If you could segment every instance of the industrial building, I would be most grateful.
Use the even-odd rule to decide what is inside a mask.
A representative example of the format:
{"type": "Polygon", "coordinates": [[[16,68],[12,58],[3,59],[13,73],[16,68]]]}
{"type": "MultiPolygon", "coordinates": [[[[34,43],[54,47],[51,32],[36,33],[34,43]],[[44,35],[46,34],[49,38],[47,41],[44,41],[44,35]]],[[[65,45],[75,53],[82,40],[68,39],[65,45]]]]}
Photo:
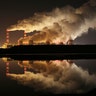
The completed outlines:
{"type": "MultiPolygon", "coordinates": [[[[19,38],[19,41],[18,39],[16,44],[11,44],[10,39],[10,35],[9,37],[10,32],[7,30],[6,31],[6,41],[2,46],[2,48],[9,48],[16,45],[73,45],[73,41],[74,40],[70,39],[65,43],[61,41],[61,42],[58,43],[60,44],[57,44],[51,41],[53,40],[49,39],[48,35],[47,37],[45,32],[45,34],[40,34],[40,36],[38,36],[38,34],[33,35],[31,36],[27,36],[26,32],[24,30],[23,37],[19,38]],[[48,37],[47,39],[45,38],[48,37]]],[[[43,31],[43,33],[44,33],[44,32],[43,31]]]]}

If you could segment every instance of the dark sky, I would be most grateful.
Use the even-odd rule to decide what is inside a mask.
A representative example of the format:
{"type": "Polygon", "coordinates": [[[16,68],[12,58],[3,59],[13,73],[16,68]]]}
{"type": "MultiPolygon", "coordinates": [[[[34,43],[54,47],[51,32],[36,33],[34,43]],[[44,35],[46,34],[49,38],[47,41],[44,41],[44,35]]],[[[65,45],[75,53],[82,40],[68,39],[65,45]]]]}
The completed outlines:
{"type": "MultiPolygon", "coordinates": [[[[12,1],[8,0],[3,0],[1,1],[0,2],[0,46],[5,42],[5,38],[6,28],[7,28],[11,25],[16,24],[18,20],[20,20],[30,17],[35,13],[37,12],[50,11],[55,8],[57,7],[61,8],[59,7],[63,7],[67,5],[70,5],[76,8],[80,6],[84,3],[88,1],[89,0],[29,0],[31,1],[25,0],[15,0],[17,1],[11,0],[12,1]]],[[[84,44],[84,42],[88,44],[88,43],[91,39],[91,43],[95,44],[96,43],[96,39],[95,42],[92,38],[93,38],[92,36],[96,35],[96,32],[92,30],[91,31],[93,32],[88,32],[90,33],[85,35],[87,36],[80,38],[76,39],[75,43],[79,43],[84,44]],[[85,40],[82,39],[86,38],[85,39],[85,40]],[[91,33],[91,37],[90,36],[91,33]]],[[[16,41],[14,37],[15,34],[15,38],[17,34],[18,39],[21,35],[22,37],[22,32],[14,32],[11,37],[12,37],[11,40],[12,42],[12,40],[16,41]]]]}

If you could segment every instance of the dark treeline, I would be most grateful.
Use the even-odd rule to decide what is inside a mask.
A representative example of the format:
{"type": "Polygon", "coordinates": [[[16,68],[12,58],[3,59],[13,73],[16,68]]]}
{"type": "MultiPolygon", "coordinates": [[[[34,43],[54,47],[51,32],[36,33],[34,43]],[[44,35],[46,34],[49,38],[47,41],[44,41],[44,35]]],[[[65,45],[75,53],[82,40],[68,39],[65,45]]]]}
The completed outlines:
{"type": "Polygon", "coordinates": [[[2,56],[5,57],[9,57],[17,59],[28,59],[26,60],[30,59],[28,60],[35,59],[90,59],[94,58],[92,59],[96,58],[96,45],[65,45],[67,46],[63,45],[50,45],[52,46],[46,45],[22,45],[20,46],[15,46],[10,48],[4,49],[0,49],[0,54],[2,58],[2,56]]]}
{"type": "Polygon", "coordinates": [[[19,45],[21,46],[16,46],[9,48],[5,49],[1,49],[0,52],[0,54],[4,53],[9,54],[29,54],[38,53],[36,54],[43,53],[49,53],[47,54],[54,53],[79,53],[77,54],[82,53],[96,53],[96,45],[65,45],[67,46],[63,45],[19,45]]]}

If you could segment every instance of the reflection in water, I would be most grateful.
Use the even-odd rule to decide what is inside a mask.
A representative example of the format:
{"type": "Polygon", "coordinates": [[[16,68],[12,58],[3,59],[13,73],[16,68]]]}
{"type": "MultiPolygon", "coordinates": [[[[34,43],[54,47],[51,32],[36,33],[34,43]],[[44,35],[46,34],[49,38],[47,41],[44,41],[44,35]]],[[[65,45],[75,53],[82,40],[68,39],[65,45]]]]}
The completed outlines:
{"type": "Polygon", "coordinates": [[[9,63],[10,59],[9,58],[9,62],[7,59],[7,62],[6,60],[3,59],[3,60],[6,61],[6,71],[7,78],[8,77],[12,79],[16,80],[23,85],[26,86],[33,87],[36,92],[41,91],[50,92],[55,94],[58,93],[83,93],[89,91],[94,88],[96,87],[96,75],[94,74],[90,75],[88,71],[83,69],[82,68],[77,66],[75,63],[70,60],[56,60],[42,61],[38,60],[28,61],[18,61],[18,65],[24,69],[24,73],[22,74],[18,74],[10,73],[9,63]]]}

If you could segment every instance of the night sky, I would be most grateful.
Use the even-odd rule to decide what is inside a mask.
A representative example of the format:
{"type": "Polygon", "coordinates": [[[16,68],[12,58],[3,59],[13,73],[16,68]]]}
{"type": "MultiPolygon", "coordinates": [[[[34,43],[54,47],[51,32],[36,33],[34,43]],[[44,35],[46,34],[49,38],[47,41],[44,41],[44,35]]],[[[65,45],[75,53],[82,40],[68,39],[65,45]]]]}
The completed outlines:
{"type": "MultiPolygon", "coordinates": [[[[55,8],[57,7],[61,8],[67,5],[70,5],[76,8],[81,6],[84,3],[88,1],[89,0],[29,0],[31,1],[25,0],[24,1],[22,0],[23,1],[17,0],[19,1],[15,0],[16,1],[12,0],[11,1],[9,0],[5,0],[0,1],[0,47],[5,41],[5,36],[6,30],[10,25],[15,24],[16,24],[18,20],[22,20],[26,18],[28,18],[32,16],[33,16],[34,13],[41,12],[46,12],[50,11],[55,8]]],[[[95,38],[96,34],[95,30],[89,30],[89,33],[87,34],[85,34],[81,37],[77,38],[74,42],[74,43],[79,44],[96,44],[96,40],[95,38]]],[[[20,37],[20,35],[21,37],[23,33],[21,32],[17,32],[16,34],[16,30],[15,32],[9,34],[13,34],[11,36],[11,42],[14,41],[12,42],[16,42],[16,39],[20,37]]]]}

